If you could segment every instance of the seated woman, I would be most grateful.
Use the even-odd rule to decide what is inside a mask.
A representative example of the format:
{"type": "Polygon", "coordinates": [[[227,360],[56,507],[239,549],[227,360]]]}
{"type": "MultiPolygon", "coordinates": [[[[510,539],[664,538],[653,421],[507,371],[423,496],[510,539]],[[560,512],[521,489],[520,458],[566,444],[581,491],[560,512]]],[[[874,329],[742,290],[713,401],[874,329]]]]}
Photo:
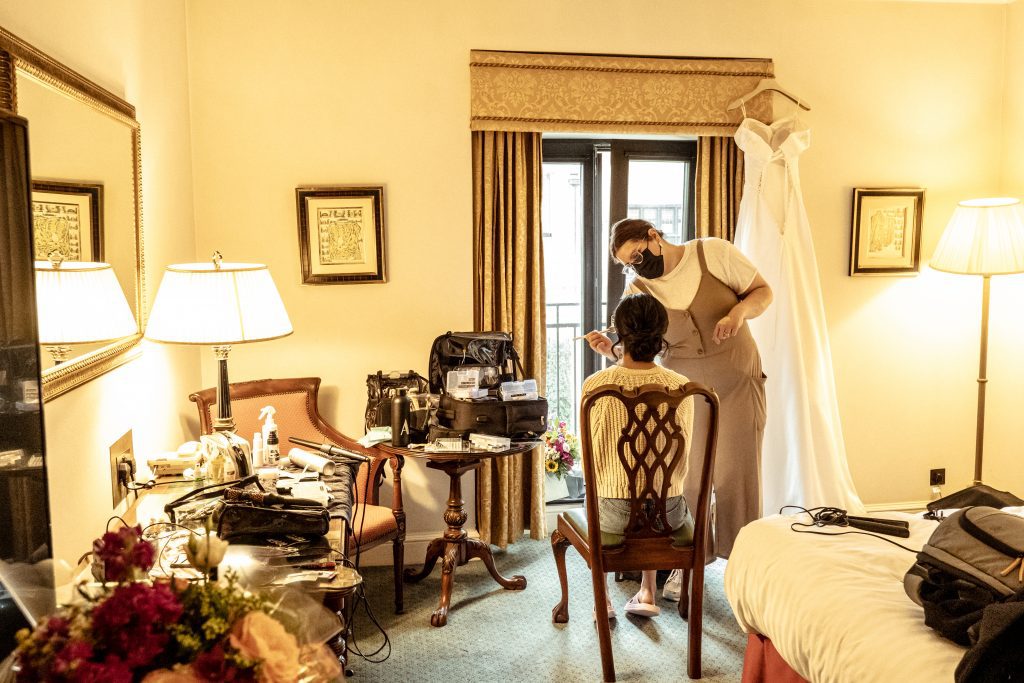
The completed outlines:
{"type": "MultiPolygon", "coordinates": [[[[653,383],[675,389],[687,383],[687,377],[654,363],[654,359],[665,348],[664,335],[668,326],[668,317],[665,307],[650,294],[635,294],[624,297],[618,304],[613,318],[619,339],[612,349],[619,358],[618,364],[595,373],[585,380],[582,389],[584,394],[602,385],[613,384],[630,389],[653,383]]],[[[591,437],[597,487],[601,532],[622,534],[629,519],[630,505],[628,480],[617,455],[617,442],[623,428],[627,423],[627,414],[622,404],[610,398],[598,400],[591,409],[592,430],[591,437]]],[[[683,467],[676,467],[670,484],[666,504],[666,516],[673,530],[693,522],[682,494],[685,463],[683,467]]],[[[625,612],[636,615],[650,617],[660,615],[660,608],[655,604],[656,588],[656,570],[644,570],[640,590],[626,603],[625,612]]],[[[678,423],[683,429],[687,447],[692,433],[693,401],[692,396],[679,404],[678,423]]],[[[616,616],[609,600],[607,608],[609,618],[616,616]]]]}

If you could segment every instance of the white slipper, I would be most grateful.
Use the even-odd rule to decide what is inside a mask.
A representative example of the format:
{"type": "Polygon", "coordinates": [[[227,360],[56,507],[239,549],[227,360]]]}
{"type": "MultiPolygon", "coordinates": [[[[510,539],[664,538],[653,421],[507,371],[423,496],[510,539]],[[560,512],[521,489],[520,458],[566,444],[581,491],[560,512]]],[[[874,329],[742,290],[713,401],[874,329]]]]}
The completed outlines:
{"type": "Polygon", "coordinates": [[[660,615],[661,610],[657,605],[650,603],[643,603],[639,602],[635,594],[626,604],[624,608],[625,612],[636,616],[647,617],[654,617],[660,615]]]}
{"type": "MultiPolygon", "coordinates": [[[[609,605],[607,609],[607,619],[611,620],[616,618],[616,612],[613,606],[609,605]]],[[[595,623],[597,619],[596,612],[596,607],[593,613],[593,619],[595,623]]]]}

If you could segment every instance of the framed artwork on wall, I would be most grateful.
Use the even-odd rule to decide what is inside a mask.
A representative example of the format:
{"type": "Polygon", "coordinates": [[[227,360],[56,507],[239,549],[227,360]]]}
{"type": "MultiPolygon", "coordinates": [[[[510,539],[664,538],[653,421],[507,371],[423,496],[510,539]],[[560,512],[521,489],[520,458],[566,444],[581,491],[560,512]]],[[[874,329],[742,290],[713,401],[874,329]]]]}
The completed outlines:
{"type": "Polygon", "coordinates": [[[32,180],[33,227],[35,247],[34,260],[48,260],[51,254],[60,253],[61,260],[72,261],[98,262],[104,259],[103,236],[103,188],[101,184],[47,180],[32,180]]]}
{"type": "Polygon", "coordinates": [[[383,186],[302,186],[296,189],[297,213],[303,284],[353,284],[375,282],[386,282],[386,262],[383,207],[383,186]]]}
{"type": "Polygon", "coordinates": [[[922,219],[925,189],[920,188],[854,188],[849,276],[866,275],[916,275],[919,271],[922,219]]]}

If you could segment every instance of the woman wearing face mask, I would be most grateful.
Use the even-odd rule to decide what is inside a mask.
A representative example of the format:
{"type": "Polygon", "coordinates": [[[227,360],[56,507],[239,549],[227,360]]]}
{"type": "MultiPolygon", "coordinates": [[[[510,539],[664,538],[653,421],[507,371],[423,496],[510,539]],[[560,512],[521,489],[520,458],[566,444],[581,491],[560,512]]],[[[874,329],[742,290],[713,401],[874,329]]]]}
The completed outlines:
{"type": "MultiPolygon", "coordinates": [[[[740,528],[761,515],[760,454],[766,415],[764,380],[759,353],[745,321],[762,314],[772,300],[771,289],[757,270],[730,242],[715,238],[696,239],[680,245],[669,243],[651,223],[638,219],[625,219],[615,224],[610,231],[610,251],[613,259],[636,273],[623,294],[646,293],[655,296],[668,310],[669,324],[665,339],[669,346],[661,361],[665,367],[717,390],[721,404],[714,484],[716,494],[715,531],[715,554],[727,558],[740,528]]],[[[702,463],[695,459],[688,464],[684,498],[695,501],[702,463]]],[[[611,339],[594,330],[585,336],[592,349],[614,360],[611,339]]],[[[698,426],[689,454],[698,459],[702,456],[705,431],[698,426]]],[[[706,422],[707,405],[699,400],[695,405],[697,426],[706,422]]],[[[672,576],[666,586],[666,597],[678,595],[678,577],[672,576]]]]}

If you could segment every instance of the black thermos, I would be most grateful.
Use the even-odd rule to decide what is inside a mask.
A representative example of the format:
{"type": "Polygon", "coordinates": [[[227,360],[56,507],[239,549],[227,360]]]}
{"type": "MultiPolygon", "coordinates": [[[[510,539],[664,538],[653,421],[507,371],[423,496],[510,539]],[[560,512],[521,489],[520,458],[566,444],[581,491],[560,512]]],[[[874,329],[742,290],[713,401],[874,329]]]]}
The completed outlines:
{"type": "Polygon", "coordinates": [[[401,447],[409,446],[410,438],[410,406],[411,402],[406,392],[406,388],[400,388],[397,395],[392,399],[391,412],[392,446],[401,447]]]}

